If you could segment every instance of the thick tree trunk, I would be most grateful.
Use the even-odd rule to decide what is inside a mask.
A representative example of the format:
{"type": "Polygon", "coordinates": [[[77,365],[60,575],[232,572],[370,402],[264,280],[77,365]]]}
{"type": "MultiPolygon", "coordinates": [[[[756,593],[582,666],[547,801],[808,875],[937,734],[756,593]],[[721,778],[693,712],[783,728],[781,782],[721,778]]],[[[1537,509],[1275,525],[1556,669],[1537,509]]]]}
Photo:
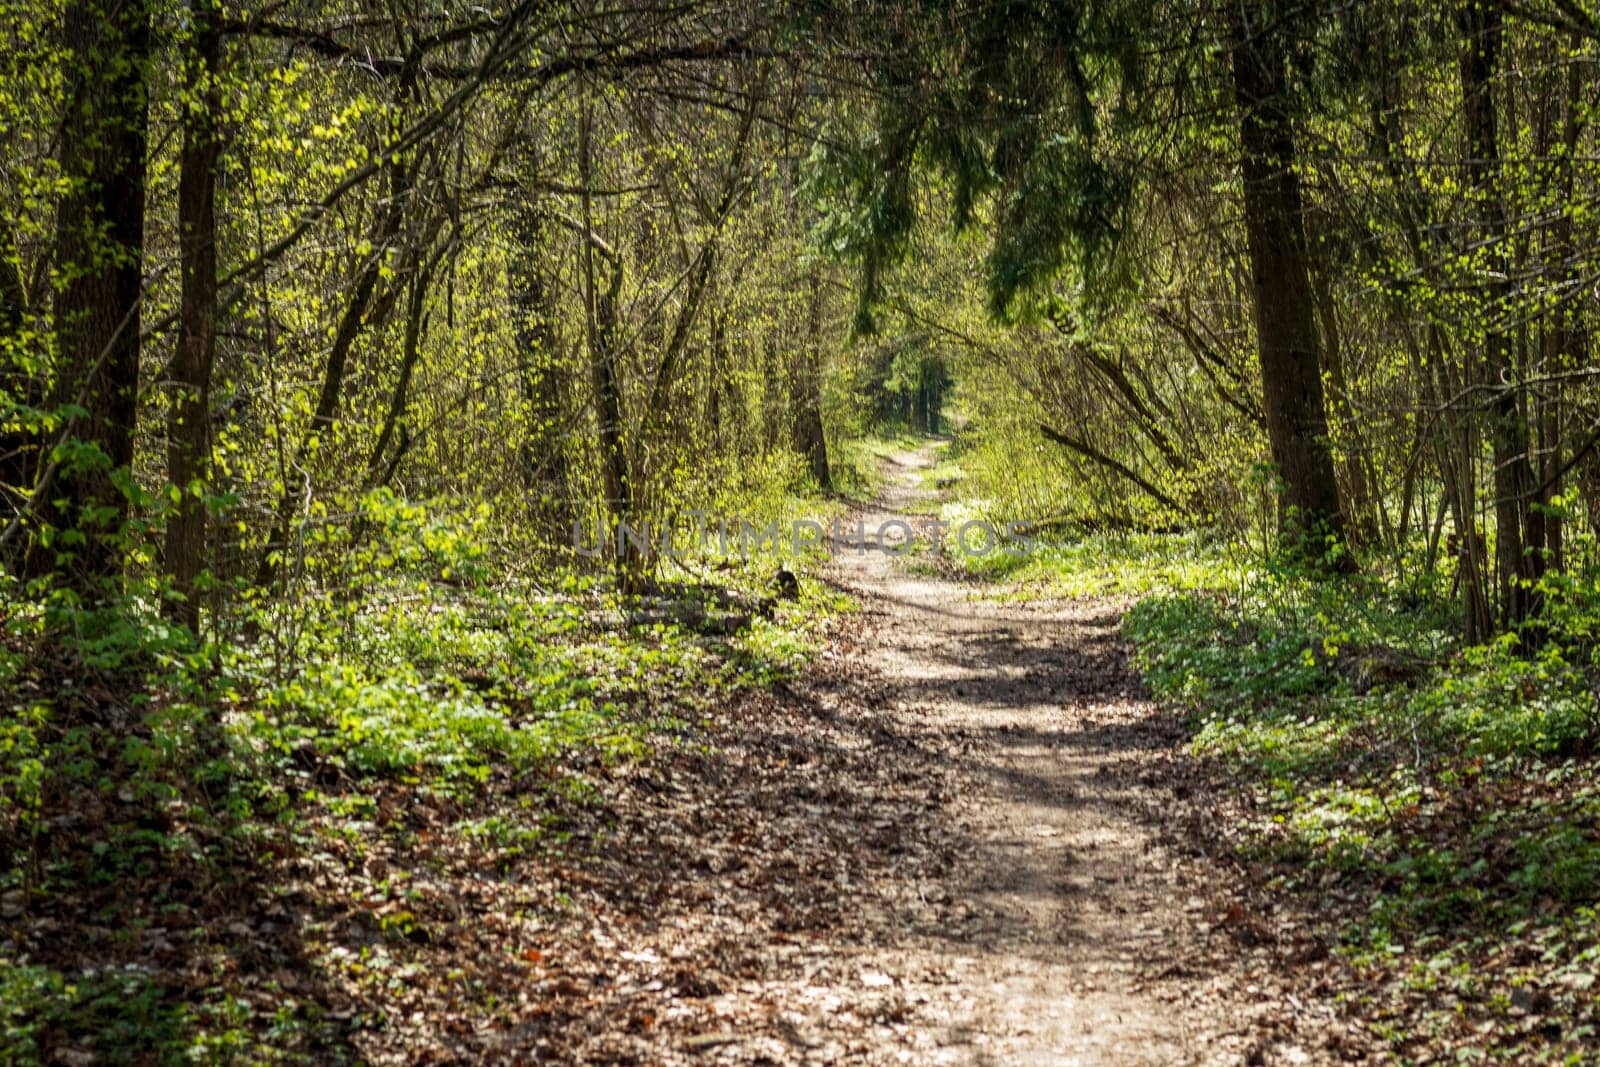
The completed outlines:
{"type": "Polygon", "coordinates": [[[54,309],[59,370],[48,400],[51,407],[78,405],[85,412],[71,420],[66,439],[96,448],[102,456],[69,455],[52,462],[55,483],[38,487],[39,519],[53,528],[75,530],[80,538],[33,544],[31,572],[55,572],[83,594],[96,595],[121,574],[121,532],[128,514],[128,500],[120,485],[132,462],[137,403],[146,172],[146,70],[150,46],[149,13],[142,0],[75,0],[66,7],[63,38],[70,48],[63,76],[70,88],[60,164],[68,188],[59,204],[57,261],[62,280],[54,309]]]}
{"type": "Polygon", "coordinates": [[[1291,120],[1285,97],[1285,59],[1280,36],[1284,29],[1274,5],[1234,5],[1233,83],[1240,114],[1244,206],[1267,429],[1273,460],[1282,483],[1279,520],[1286,540],[1311,557],[1321,557],[1331,541],[1343,542],[1344,532],[1324,402],[1313,289],[1310,280],[1301,190],[1294,168],[1295,150],[1291,120]]]}
{"type": "Polygon", "coordinates": [[[168,472],[179,498],[166,530],[165,563],[175,596],[168,608],[174,619],[196,631],[200,616],[195,584],[204,564],[206,512],[204,481],[210,457],[210,391],[216,340],[217,261],[215,211],[215,181],[219,150],[216,123],[221,98],[215,80],[221,59],[220,6],[215,0],[195,0],[190,7],[194,37],[187,67],[183,149],[181,153],[178,198],[181,280],[180,333],[173,367],[174,391],[168,427],[168,472]]]}

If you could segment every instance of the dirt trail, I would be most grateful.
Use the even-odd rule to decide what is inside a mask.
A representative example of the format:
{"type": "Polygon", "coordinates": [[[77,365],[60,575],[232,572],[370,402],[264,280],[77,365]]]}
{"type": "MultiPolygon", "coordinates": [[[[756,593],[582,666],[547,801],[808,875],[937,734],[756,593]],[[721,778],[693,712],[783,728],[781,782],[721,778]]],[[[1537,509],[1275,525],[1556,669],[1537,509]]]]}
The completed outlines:
{"type": "MultiPolygon", "coordinates": [[[[1089,600],[1004,605],[984,596],[994,590],[879,551],[842,548],[825,574],[863,604],[794,682],[732,699],[650,760],[591,770],[605,804],[570,811],[571,858],[531,861],[506,882],[525,921],[499,990],[520,1005],[494,1026],[447,1017],[434,1035],[439,1061],[691,1065],[1275,1064],[1320,1061],[1287,1041],[1322,1005],[1300,1002],[1275,979],[1285,969],[1261,921],[1229,894],[1226,871],[1198,857],[1193,767],[1181,754],[1181,728],[1141,696],[1118,637],[1119,603],[1089,600]]],[[[859,516],[869,529],[930,510],[934,502],[921,477],[935,459],[932,445],[891,459],[881,499],[859,516]]],[[[484,923],[458,924],[463,937],[480,937],[486,959],[504,959],[507,934],[484,923]]],[[[417,1062],[415,1043],[366,1048],[373,1062],[417,1062]]]]}
{"type": "Polygon", "coordinates": [[[1181,864],[1155,843],[1147,814],[1152,796],[1139,756],[1171,745],[1173,732],[1138,693],[1116,633],[1121,605],[1092,599],[1016,606],[981,598],[982,587],[914,568],[870,542],[880,524],[927,514],[934,503],[920,476],[935,462],[932,445],[889,459],[887,484],[877,503],[860,516],[869,531],[868,549],[844,548],[834,556],[832,578],[862,598],[875,632],[860,646],[860,665],[882,685],[883,711],[927,748],[946,753],[957,782],[950,810],[959,823],[966,852],[934,891],[949,898],[945,922],[904,928],[898,941],[879,946],[874,964],[920,1004],[922,1062],[964,1064],[1153,1064],[1232,1062],[1255,1051],[1231,991],[1237,976],[1207,966],[1196,921],[1207,905],[1186,889],[1181,864]]]}

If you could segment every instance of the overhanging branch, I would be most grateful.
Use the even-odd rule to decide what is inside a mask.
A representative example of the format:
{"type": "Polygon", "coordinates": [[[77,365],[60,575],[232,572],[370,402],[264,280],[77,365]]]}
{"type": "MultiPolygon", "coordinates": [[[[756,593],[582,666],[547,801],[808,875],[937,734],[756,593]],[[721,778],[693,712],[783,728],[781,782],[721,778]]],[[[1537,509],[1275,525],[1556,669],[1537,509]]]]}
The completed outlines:
{"type": "Polygon", "coordinates": [[[1176,512],[1183,513],[1186,509],[1174,499],[1131,468],[1082,440],[1060,432],[1042,422],[1038,427],[1044,437],[1111,471],[1132,482],[1159,503],[1176,512]]]}

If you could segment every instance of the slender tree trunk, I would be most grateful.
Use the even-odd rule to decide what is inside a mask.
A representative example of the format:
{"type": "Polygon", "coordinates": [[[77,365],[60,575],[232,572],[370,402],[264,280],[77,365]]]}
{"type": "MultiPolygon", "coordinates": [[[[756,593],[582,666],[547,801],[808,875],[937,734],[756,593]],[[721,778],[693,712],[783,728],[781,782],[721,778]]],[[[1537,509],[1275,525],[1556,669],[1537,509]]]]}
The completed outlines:
{"type": "Polygon", "coordinates": [[[530,423],[521,449],[532,520],[557,536],[570,530],[575,514],[571,504],[571,484],[563,438],[567,391],[557,329],[555,282],[546,264],[547,218],[539,208],[531,208],[519,219],[517,246],[512,265],[512,304],[516,311],[520,369],[519,380],[530,423]]]}
{"type": "Polygon", "coordinates": [[[221,98],[216,79],[221,57],[220,5],[216,0],[195,0],[190,6],[193,38],[191,55],[187,59],[184,138],[179,167],[178,214],[181,283],[180,330],[172,373],[175,387],[168,427],[168,475],[179,496],[166,531],[165,563],[175,596],[168,606],[173,619],[197,631],[200,617],[195,583],[204,565],[206,507],[204,481],[210,457],[210,390],[216,343],[217,261],[215,211],[215,177],[219,154],[216,120],[221,98]]]}
{"type": "MultiPolygon", "coordinates": [[[[287,556],[296,503],[300,498],[293,481],[294,474],[316,481],[308,465],[315,462],[326,435],[334,428],[344,395],[350,360],[362,332],[377,332],[388,324],[410,273],[418,269],[442,227],[445,215],[436,211],[417,220],[418,199],[412,196],[424,178],[421,167],[430,159],[425,153],[415,158],[397,154],[386,166],[388,185],[386,201],[378,211],[370,241],[371,251],[356,275],[330,347],[313,413],[294,455],[293,468],[284,472],[284,485],[275,510],[272,529],[260,555],[254,584],[265,588],[277,578],[281,559],[287,556]],[[414,228],[412,240],[400,244],[408,224],[414,228]],[[399,254],[391,261],[390,254],[399,246],[399,254]]],[[[393,87],[393,103],[389,118],[389,136],[398,136],[416,101],[415,71],[409,69],[393,87]]]]}
{"type": "Polygon", "coordinates": [[[602,482],[607,511],[617,527],[616,562],[620,583],[626,590],[638,585],[640,564],[635,548],[621,529],[634,520],[623,423],[621,385],[618,373],[616,345],[617,305],[623,278],[623,266],[619,256],[610,266],[610,279],[604,292],[595,294],[590,356],[598,425],[598,442],[601,456],[602,482]]]}
{"type": "MultiPolygon", "coordinates": [[[[33,307],[19,267],[15,228],[10,220],[0,219],[0,404],[34,409],[44,402],[46,384],[42,379],[25,332],[33,307]]],[[[27,506],[28,492],[38,474],[39,436],[25,421],[15,429],[0,429],[0,510],[0,522],[8,523],[27,506]]],[[[20,560],[16,553],[6,553],[5,565],[12,568],[20,560]]]]}
{"type": "MultiPolygon", "coordinates": [[[[348,361],[355,342],[366,324],[386,320],[395,300],[396,289],[393,285],[381,297],[377,295],[387,248],[395,233],[388,227],[382,227],[382,236],[357,278],[336,330],[325,367],[317,404],[295,454],[294,468],[299,469],[312,460],[324,434],[334,426],[343,389],[348,361]]],[[[278,575],[281,554],[286,553],[298,494],[287,473],[278,503],[271,533],[262,551],[254,581],[260,588],[270,585],[278,575]]]]}
{"type": "Polygon", "coordinates": [[[1301,190],[1294,168],[1295,150],[1291,119],[1285,98],[1286,80],[1281,17],[1274,4],[1233,4],[1232,77],[1240,118],[1244,206],[1267,429],[1273,459],[1284,488],[1280,500],[1280,524],[1288,541],[1313,558],[1322,556],[1329,540],[1344,541],[1344,531],[1324,403],[1314,298],[1310,280],[1301,190]]]}
{"type": "Polygon", "coordinates": [[[1464,40],[1460,69],[1467,154],[1467,177],[1476,194],[1486,253],[1483,269],[1489,280],[1484,287],[1482,357],[1485,383],[1496,390],[1492,408],[1491,442],[1494,461],[1495,558],[1500,588],[1500,622],[1513,627],[1529,619],[1536,609],[1536,595],[1530,584],[1537,578],[1530,552],[1530,506],[1534,487],[1529,450],[1529,434],[1509,329],[1500,323],[1506,316],[1501,305],[1508,295],[1505,210],[1500,184],[1497,104],[1494,89],[1502,42],[1502,17],[1499,5],[1482,0],[1466,0],[1458,16],[1464,40]]]}
{"type": "Polygon", "coordinates": [[[632,541],[626,537],[624,527],[632,521],[632,499],[627,465],[616,339],[618,308],[624,276],[622,254],[604,244],[594,232],[591,189],[591,118],[587,101],[580,116],[579,148],[583,212],[582,250],[588,348],[598,427],[598,440],[606,518],[615,523],[614,562],[619,588],[632,592],[642,580],[642,562],[632,541]],[[598,290],[594,260],[597,251],[607,259],[609,278],[604,292],[598,290]]]}
{"type": "Polygon", "coordinates": [[[794,434],[794,448],[806,461],[813,479],[824,492],[832,491],[831,473],[821,412],[822,316],[823,295],[820,280],[814,271],[810,277],[807,305],[807,336],[793,380],[794,434]]]}
{"type": "Polygon", "coordinates": [[[377,439],[369,456],[365,478],[365,487],[374,488],[386,485],[391,481],[412,440],[406,418],[411,384],[422,353],[422,342],[429,318],[427,298],[432,276],[443,250],[411,277],[400,362],[396,383],[377,439]]]}
{"type": "MultiPolygon", "coordinates": [[[[377,220],[369,254],[354,282],[333,337],[318,394],[318,400],[294,456],[293,470],[303,470],[314,461],[326,435],[334,428],[344,393],[350,358],[363,331],[380,331],[390,320],[404,286],[403,278],[417,267],[417,260],[438,233],[439,219],[432,219],[426,232],[416,237],[416,244],[402,252],[398,267],[389,271],[389,253],[402,234],[405,206],[414,187],[412,174],[398,161],[392,168],[389,201],[377,220]]],[[[287,471],[270,535],[259,559],[254,584],[265,588],[277,578],[281,555],[287,553],[298,493],[287,471]]]]}
{"type": "MultiPolygon", "coordinates": [[[[1564,93],[1560,103],[1563,155],[1560,187],[1569,203],[1575,195],[1576,157],[1589,111],[1583,99],[1585,83],[1580,66],[1574,62],[1567,66],[1564,93]]],[[[1557,322],[1552,332],[1553,353],[1548,369],[1558,372],[1569,371],[1585,364],[1588,346],[1584,322],[1583,303],[1575,301],[1557,310],[1557,322]]],[[[1562,491],[1561,469],[1566,451],[1568,411],[1565,395],[1559,393],[1551,402],[1544,431],[1548,439],[1547,465],[1540,477],[1544,492],[1540,501],[1547,504],[1562,491]]],[[[1581,284],[1580,259],[1574,240],[1572,219],[1565,215],[1556,225],[1555,248],[1558,258],[1568,263],[1566,279],[1574,288],[1581,284]]],[[[1551,566],[1559,570],[1566,566],[1564,522],[1554,513],[1547,520],[1546,536],[1551,566]]]]}
{"type": "Polygon", "coordinates": [[[40,519],[52,528],[76,530],[81,542],[34,543],[30,572],[54,571],[82,593],[95,595],[121,574],[121,532],[128,514],[128,500],[118,483],[127,477],[133,454],[139,370],[147,124],[145,79],[150,47],[149,11],[141,0],[75,0],[66,7],[63,37],[70,49],[64,74],[69,90],[60,170],[68,186],[59,206],[57,260],[62,279],[54,310],[59,369],[49,400],[50,406],[78,405],[84,412],[69,424],[67,439],[99,449],[98,461],[77,454],[53,461],[54,485],[40,486],[40,519]]]}
{"type": "Polygon", "coordinates": [[[1361,429],[1350,401],[1343,357],[1339,312],[1332,287],[1333,265],[1322,255],[1312,257],[1310,276],[1320,329],[1319,349],[1327,380],[1326,400],[1330,423],[1330,445],[1336,436],[1340,444],[1337,467],[1342,469],[1344,479],[1341,497],[1347,530],[1356,544],[1370,544],[1378,539],[1381,527],[1387,527],[1387,517],[1380,499],[1375,499],[1372,489],[1377,479],[1366,466],[1371,454],[1362,441],[1361,429]]]}

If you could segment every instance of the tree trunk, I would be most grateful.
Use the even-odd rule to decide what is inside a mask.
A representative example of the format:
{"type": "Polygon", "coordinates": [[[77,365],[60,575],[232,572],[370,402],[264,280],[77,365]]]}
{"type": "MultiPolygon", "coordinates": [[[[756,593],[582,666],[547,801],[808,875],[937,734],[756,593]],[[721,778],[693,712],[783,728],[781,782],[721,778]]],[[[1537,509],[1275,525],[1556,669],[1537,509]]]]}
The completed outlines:
{"type": "MultiPolygon", "coordinates": [[[[46,383],[42,379],[25,329],[33,309],[17,260],[18,251],[15,229],[10,220],[0,219],[0,401],[9,407],[36,408],[44,402],[46,383]]],[[[28,506],[28,494],[38,473],[39,435],[31,420],[19,419],[15,429],[0,429],[0,520],[8,523],[28,506]]],[[[16,553],[6,552],[5,565],[11,569],[20,560],[16,553]]]]}
{"type": "Polygon", "coordinates": [[[1375,496],[1372,487],[1379,481],[1366,465],[1371,460],[1371,451],[1366,447],[1350,400],[1341,347],[1342,341],[1338,307],[1333,290],[1333,265],[1325,255],[1312,257],[1310,278],[1320,327],[1319,350],[1328,388],[1326,399],[1330,421],[1330,448],[1338,440],[1336,470],[1342,468],[1345,479],[1341,496],[1346,527],[1354,544],[1373,544],[1389,523],[1380,496],[1375,496]]]}
{"type": "Polygon", "coordinates": [[[580,174],[583,184],[583,218],[582,249],[587,341],[596,411],[605,517],[615,523],[613,561],[619,588],[626,592],[635,591],[642,582],[644,561],[625,531],[633,516],[625,443],[616,333],[624,271],[622,253],[608,246],[594,231],[591,186],[591,117],[587,100],[580,115],[579,138],[580,174]],[[597,252],[606,258],[609,277],[604,292],[597,290],[594,256],[597,252]]]}
{"type": "MultiPolygon", "coordinates": [[[[418,261],[437,234],[441,216],[430,219],[411,247],[403,248],[397,266],[390,266],[389,252],[401,237],[414,184],[412,173],[400,162],[391,165],[389,196],[376,221],[369,254],[352,284],[329,350],[315,408],[295,452],[292,469],[310,474],[311,465],[337,422],[354,346],[364,331],[377,332],[388,324],[409,274],[418,267],[418,261]]],[[[289,471],[284,471],[283,488],[276,507],[272,530],[259,558],[254,584],[264,588],[276,581],[282,561],[288,554],[297,496],[289,471]]]]}
{"type": "Polygon", "coordinates": [[[1486,245],[1484,270],[1488,277],[1481,312],[1485,324],[1482,345],[1483,381],[1496,390],[1492,410],[1491,442],[1494,461],[1495,558],[1500,590],[1500,623],[1514,628],[1535,613],[1537,597],[1531,586],[1537,577],[1532,552],[1543,546],[1530,544],[1530,505],[1534,489],[1527,426],[1519,374],[1512,358],[1512,336],[1500,320],[1505,318],[1500,304],[1508,294],[1505,245],[1507,226],[1499,179],[1498,120],[1494,84],[1502,41],[1502,17],[1500,7],[1482,0],[1466,0],[1458,16],[1464,43],[1460,69],[1467,154],[1466,174],[1478,200],[1479,223],[1486,245]]]}
{"type": "Polygon", "coordinates": [[[632,497],[627,465],[616,341],[617,308],[623,277],[623,267],[620,256],[610,265],[610,280],[605,291],[594,295],[590,355],[598,425],[598,442],[601,456],[602,484],[608,513],[616,525],[616,564],[620,586],[630,590],[639,583],[641,562],[631,541],[626,538],[624,527],[633,521],[632,497]]]}
{"type": "Polygon", "coordinates": [[[53,571],[78,592],[94,595],[121,575],[121,532],[128,514],[128,500],[120,485],[131,466],[137,408],[147,132],[145,75],[150,46],[149,12],[141,0],[74,0],[65,11],[63,37],[70,49],[63,75],[70,87],[60,168],[68,184],[58,209],[57,264],[63,280],[54,307],[59,370],[48,402],[52,408],[75,404],[84,410],[69,423],[64,439],[98,449],[97,459],[78,453],[53,459],[54,484],[39,486],[40,521],[59,530],[74,529],[82,541],[35,542],[29,569],[35,574],[53,571]]]}
{"type": "MultiPolygon", "coordinates": [[[[1568,65],[1560,108],[1564,157],[1560,189],[1569,203],[1575,195],[1576,159],[1589,110],[1583,100],[1585,81],[1578,63],[1568,65]]],[[[1556,310],[1557,322],[1551,333],[1553,352],[1547,363],[1547,371],[1564,373],[1585,365],[1588,349],[1582,302],[1573,302],[1556,310]]],[[[1564,396],[1559,394],[1550,401],[1542,431],[1547,440],[1547,462],[1540,474],[1541,503],[1547,505],[1562,492],[1562,470],[1569,418],[1564,396]]],[[[1572,265],[1566,271],[1566,281],[1575,288],[1581,285],[1580,256],[1575,244],[1571,216],[1564,215],[1554,228],[1556,258],[1572,265]]],[[[1554,512],[1547,517],[1545,534],[1550,566],[1559,571],[1566,566],[1563,520],[1554,512]]]]}
{"type": "Polygon", "coordinates": [[[442,248],[411,279],[397,380],[377,439],[368,460],[364,485],[368,489],[388,486],[413,441],[406,419],[411,385],[421,357],[423,337],[428,323],[427,296],[434,271],[444,253],[442,248]]]}
{"type": "Polygon", "coordinates": [[[193,39],[187,65],[184,107],[184,138],[179,167],[178,214],[181,284],[180,329],[173,367],[174,389],[168,428],[168,477],[177,491],[176,509],[166,530],[165,561],[174,595],[167,608],[175,620],[197,631],[200,617],[195,585],[204,563],[206,506],[204,482],[210,455],[210,393],[216,338],[217,259],[215,213],[215,178],[219,152],[216,122],[221,97],[215,80],[221,59],[220,4],[215,0],[194,0],[190,7],[193,39]]]}
{"type": "Polygon", "coordinates": [[[807,307],[807,337],[795,375],[792,401],[795,413],[794,448],[806,461],[813,479],[824,493],[832,491],[831,474],[821,413],[822,313],[822,291],[819,279],[814,272],[809,279],[810,289],[807,307]]]}
{"type": "Polygon", "coordinates": [[[1277,5],[1234,5],[1233,84],[1240,115],[1244,207],[1268,437],[1282,490],[1279,502],[1280,524],[1286,541],[1311,558],[1322,558],[1331,542],[1344,542],[1344,532],[1324,402],[1313,290],[1310,281],[1300,185],[1294,170],[1295,144],[1285,95],[1285,63],[1277,5]]]}
{"type": "Polygon", "coordinates": [[[555,280],[546,264],[547,220],[541,209],[532,206],[519,219],[511,273],[511,301],[516,313],[520,370],[519,381],[529,424],[521,450],[532,519],[537,526],[558,536],[570,530],[576,516],[571,505],[571,484],[563,438],[567,393],[557,331],[555,280]]]}

